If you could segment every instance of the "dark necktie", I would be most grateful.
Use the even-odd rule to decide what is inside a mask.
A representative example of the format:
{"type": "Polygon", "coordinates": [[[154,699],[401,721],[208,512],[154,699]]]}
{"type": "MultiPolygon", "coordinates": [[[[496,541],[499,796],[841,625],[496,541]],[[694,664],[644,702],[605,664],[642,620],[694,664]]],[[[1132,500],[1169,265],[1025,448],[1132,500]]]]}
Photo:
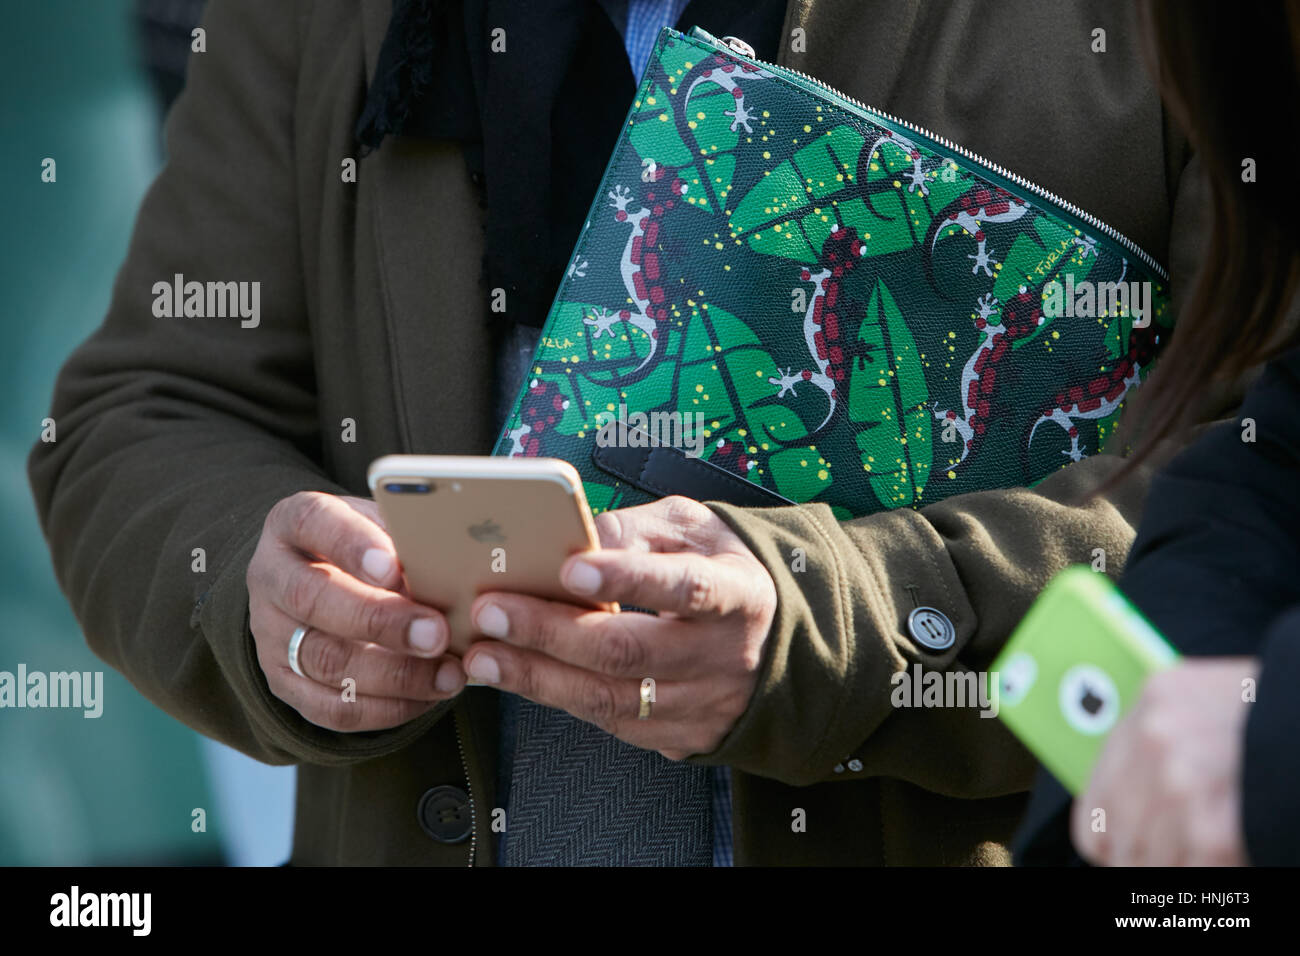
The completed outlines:
{"type": "Polygon", "coordinates": [[[505,861],[507,865],[616,866],[709,866],[712,862],[712,807],[707,768],[669,761],[658,753],[633,747],[566,713],[517,698],[517,730],[506,818],[505,861]]]}

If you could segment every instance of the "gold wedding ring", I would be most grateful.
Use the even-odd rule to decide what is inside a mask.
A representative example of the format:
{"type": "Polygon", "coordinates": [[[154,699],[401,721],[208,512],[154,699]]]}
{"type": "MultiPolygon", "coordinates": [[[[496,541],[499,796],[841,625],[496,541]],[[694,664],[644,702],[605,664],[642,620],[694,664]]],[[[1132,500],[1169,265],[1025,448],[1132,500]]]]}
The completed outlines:
{"type": "Polygon", "coordinates": [[[641,682],[640,691],[640,704],[638,718],[643,720],[650,718],[655,695],[655,685],[653,679],[647,678],[641,682]]]}

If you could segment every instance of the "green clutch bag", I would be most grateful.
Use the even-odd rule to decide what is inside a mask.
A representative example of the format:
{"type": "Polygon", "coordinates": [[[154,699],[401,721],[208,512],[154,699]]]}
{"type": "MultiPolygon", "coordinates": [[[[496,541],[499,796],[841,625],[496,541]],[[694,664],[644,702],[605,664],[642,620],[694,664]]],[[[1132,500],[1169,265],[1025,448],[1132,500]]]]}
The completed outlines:
{"type": "Polygon", "coordinates": [[[871,109],[800,73],[752,59],[739,41],[722,42],[696,28],[691,36],[662,31],[543,330],[532,367],[494,453],[564,458],[578,468],[593,512],[638,504],[672,492],[751,505],[824,501],[842,520],[886,508],[918,507],[962,492],[1032,484],[1098,448],[1113,428],[1125,398],[1145,378],[1170,319],[1166,273],[1149,255],[1099,220],[1026,180],[914,125],[871,109]]]}

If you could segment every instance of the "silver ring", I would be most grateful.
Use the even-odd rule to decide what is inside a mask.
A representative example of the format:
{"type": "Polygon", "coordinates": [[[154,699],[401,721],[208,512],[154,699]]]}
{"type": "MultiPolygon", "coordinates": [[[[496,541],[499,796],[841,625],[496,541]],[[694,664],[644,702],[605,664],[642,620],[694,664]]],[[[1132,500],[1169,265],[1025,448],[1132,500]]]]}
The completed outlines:
{"type": "Polygon", "coordinates": [[[309,679],[302,669],[300,663],[300,649],[303,640],[310,627],[306,625],[300,625],[293,633],[288,644],[288,656],[289,664],[294,673],[301,677],[309,679]]]}

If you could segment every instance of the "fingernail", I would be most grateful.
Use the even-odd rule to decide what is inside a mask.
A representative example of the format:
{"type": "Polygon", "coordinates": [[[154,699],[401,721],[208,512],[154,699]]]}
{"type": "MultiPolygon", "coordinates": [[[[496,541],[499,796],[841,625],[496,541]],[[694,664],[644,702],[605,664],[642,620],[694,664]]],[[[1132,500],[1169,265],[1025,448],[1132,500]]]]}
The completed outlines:
{"type": "Polygon", "coordinates": [[[438,647],[442,634],[442,629],[435,619],[424,618],[413,621],[408,630],[408,641],[411,647],[422,652],[431,653],[438,647]]]}
{"type": "Polygon", "coordinates": [[[438,671],[435,678],[435,687],[439,692],[448,693],[456,691],[460,686],[461,682],[457,672],[457,666],[448,660],[438,671]]]}
{"type": "Polygon", "coordinates": [[[386,579],[393,570],[393,559],[389,553],[381,549],[372,548],[363,553],[362,569],[373,581],[380,582],[386,579]]]}
{"type": "Polygon", "coordinates": [[[508,633],[508,620],[504,611],[498,606],[494,604],[486,604],[476,617],[476,625],[482,634],[496,638],[505,638],[508,633]]]}
{"type": "Polygon", "coordinates": [[[500,680],[500,671],[497,662],[489,654],[481,653],[468,664],[467,673],[474,679],[486,684],[497,684],[500,680]]]}
{"type": "Polygon", "coordinates": [[[565,578],[565,585],[571,592],[587,595],[596,593],[600,588],[602,581],[602,577],[598,569],[584,561],[578,561],[571,564],[565,578]]]}

